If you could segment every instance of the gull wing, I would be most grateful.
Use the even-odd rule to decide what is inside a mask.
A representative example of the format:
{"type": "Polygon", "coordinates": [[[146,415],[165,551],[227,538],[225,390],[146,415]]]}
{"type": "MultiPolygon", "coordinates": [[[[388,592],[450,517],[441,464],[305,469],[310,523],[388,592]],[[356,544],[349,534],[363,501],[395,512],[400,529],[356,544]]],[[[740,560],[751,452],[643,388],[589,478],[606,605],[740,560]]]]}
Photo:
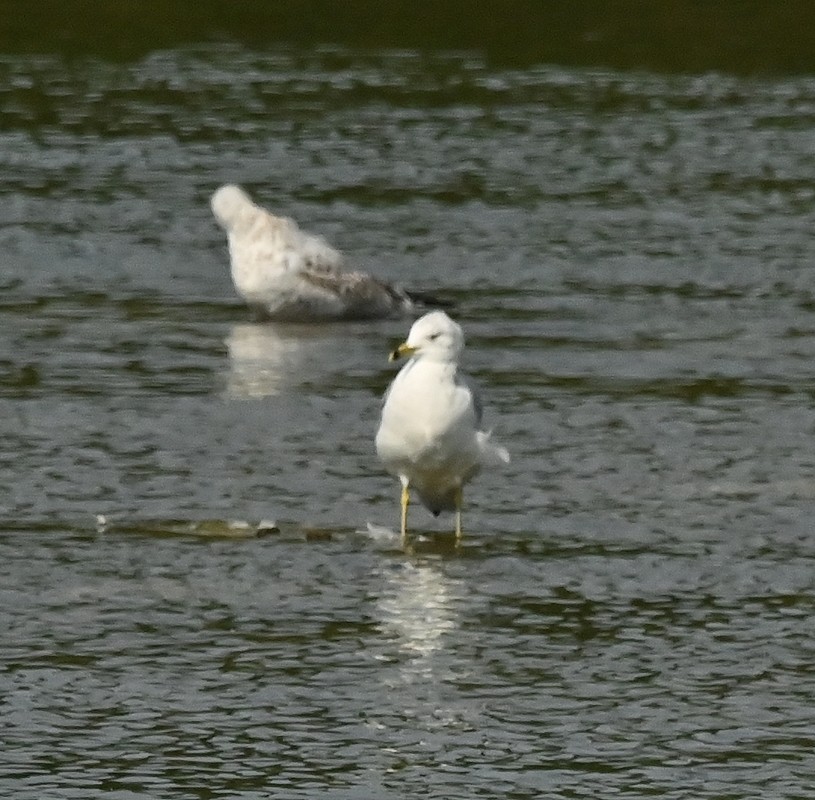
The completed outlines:
{"type": "Polygon", "coordinates": [[[455,383],[459,386],[468,390],[472,399],[476,425],[480,426],[482,421],[484,408],[481,393],[474,380],[464,373],[457,371],[454,378],[455,383]]]}

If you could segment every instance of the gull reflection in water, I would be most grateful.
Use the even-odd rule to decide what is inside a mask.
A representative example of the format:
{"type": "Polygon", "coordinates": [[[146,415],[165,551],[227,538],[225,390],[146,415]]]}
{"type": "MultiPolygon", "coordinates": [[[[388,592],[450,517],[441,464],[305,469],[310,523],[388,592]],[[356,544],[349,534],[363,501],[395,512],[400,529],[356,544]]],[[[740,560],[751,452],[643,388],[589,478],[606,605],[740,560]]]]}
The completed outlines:
{"type": "Polygon", "coordinates": [[[394,638],[404,659],[402,665],[403,678],[410,680],[423,680],[433,677],[440,665],[435,656],[444,650],[444,636],[458,627],[458,616],[451,593],[457,583],[429,564],[404,563],[399,570],[388,570],[385,574],[388,582],[377,603],[383,631],[394,638]]]}
{"type": "Polygon", "coordinates": [[[236,324],[225,341],[228,351],[229,361],[228,392],[239,397],[259,398],[278,394],[298,376],[304,358],[315,349],[317,340],[310,330],[296,326],[282,328],[269,324],[236,324]]]}

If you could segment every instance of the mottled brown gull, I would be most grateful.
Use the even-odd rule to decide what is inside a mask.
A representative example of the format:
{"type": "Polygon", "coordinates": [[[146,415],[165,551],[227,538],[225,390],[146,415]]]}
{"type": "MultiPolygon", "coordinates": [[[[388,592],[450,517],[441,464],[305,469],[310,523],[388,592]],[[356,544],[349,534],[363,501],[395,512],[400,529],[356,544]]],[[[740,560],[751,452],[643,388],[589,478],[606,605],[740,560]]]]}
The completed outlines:
{"type": "Polygon", "coordinates": [[[285,321],[309,321],[382,318],[414,313],[432,305],[444,305],[433,298],[378,280],[365,272],[345,270],[343,256],[321,237],[304,231],[291,219],[278,216],[255,204],[244,190],[234,185],[224,185],[211,197],[211,208],[217,220],[227,233],[232,279],[237,293],[263,318],[285,321]]]}

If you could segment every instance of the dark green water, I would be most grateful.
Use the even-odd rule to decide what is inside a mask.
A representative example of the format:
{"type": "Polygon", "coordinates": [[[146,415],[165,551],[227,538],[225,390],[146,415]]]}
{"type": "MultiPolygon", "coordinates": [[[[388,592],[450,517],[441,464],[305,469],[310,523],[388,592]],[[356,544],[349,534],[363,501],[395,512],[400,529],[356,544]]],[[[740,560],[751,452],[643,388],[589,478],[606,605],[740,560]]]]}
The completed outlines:
{"type": "MultiPolygon", "coordinates": [[[[17,798],[430,798],[808,797],[815,768],[815,481],[815,278],[815,78],[803,72],[759,76],[737,69],[708,72],[628,71],[601,64],[508,63],[482,48],[269,44],[202,35],[126,57],[93,46],[87,32],[11,47],[0,58],[0,416],[4,446],[0,452],[0,795],[17,798]],[[484,388],[493,435],[512,451],[512,464],[481,474],[467,495],[465,547],[456,553],[439,537],[406,556],[386,529],[397,522],[397,489],[372,454],[379,400],[392,375],[386,352],[406,333],[408,322],[286,327],[254,324],[230,287],[224,239],[207,209],[210,192],[226,181],[242,182],[265,205],[293,216],[378,275],[452,296],[468,337],[467,365],[484,388]],[[251,537],[259,520],[276,520],[276,529],[251,537]]],[[[452,526],[416,508],[412,521],[428,535],[452,526]]]]}

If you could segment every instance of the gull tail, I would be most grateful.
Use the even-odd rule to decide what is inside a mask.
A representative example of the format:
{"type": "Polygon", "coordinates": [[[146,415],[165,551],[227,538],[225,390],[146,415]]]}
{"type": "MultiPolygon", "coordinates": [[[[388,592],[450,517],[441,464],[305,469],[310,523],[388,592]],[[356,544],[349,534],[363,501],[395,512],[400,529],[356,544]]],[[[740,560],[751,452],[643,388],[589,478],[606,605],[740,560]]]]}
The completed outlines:
{"type": "Polygon", "coordinates": [[[493,465],[506,464],[510,462],[510,455],[507,449],[490,441],[491,432],[477,431],[476,436],[482,455],[482,463],[493,465]]]}

